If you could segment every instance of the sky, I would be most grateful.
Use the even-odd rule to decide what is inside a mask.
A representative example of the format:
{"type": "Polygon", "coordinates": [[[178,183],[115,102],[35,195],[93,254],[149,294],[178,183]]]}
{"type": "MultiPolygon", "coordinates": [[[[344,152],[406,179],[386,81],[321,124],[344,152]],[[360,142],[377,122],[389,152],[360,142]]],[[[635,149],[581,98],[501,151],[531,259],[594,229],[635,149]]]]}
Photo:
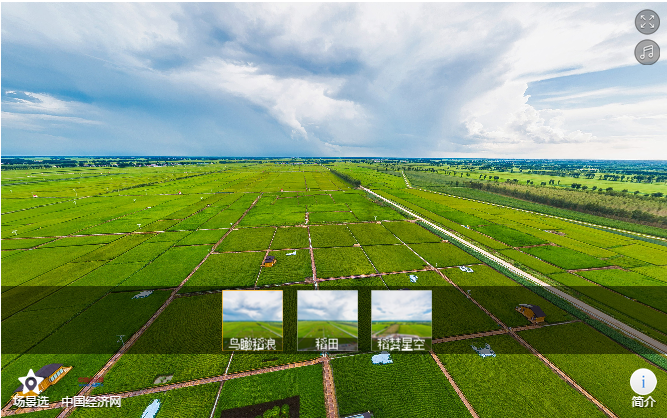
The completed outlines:
{"type": "Polygon", "coordinates": [[[358,321],[358,293],[356,290],[340,291],[326,291],[319,290],[315,291],[297,291],[297,320],[347,321],[358,321]]]}
{"type": "Polygon", "coordinates": [[[667,156],[667,54],[653,66],[641,66],[634,57],[635,44],[648,38],[667,48],[667,22],[653,35],[641,35],[634,26],[635,15],[645,7],[667,20],[667,3],[360,3],[3,3],[1,11],[2,155],[316,156],[651,159],[667,156]]]}
{"type": "Polygon", "coordinates": [[[223,321],[278,321],[282,322],[283,316],[282,291],[223,291],[223,321]]]}
{"type": "Polygon", "coordinates": [[[372,290],[371,315],[372,321],[432,321],[432,292],[429,290],[402,290],[378,291],[372,290]]]}

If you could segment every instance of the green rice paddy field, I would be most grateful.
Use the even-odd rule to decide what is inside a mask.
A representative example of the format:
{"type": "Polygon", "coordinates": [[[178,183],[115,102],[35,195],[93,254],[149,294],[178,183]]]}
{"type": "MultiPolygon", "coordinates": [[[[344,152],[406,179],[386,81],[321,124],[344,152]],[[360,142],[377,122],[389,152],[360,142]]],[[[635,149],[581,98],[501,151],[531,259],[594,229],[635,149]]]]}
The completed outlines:
{"type": "MultiPolygon", "coordinates": [[[[2,171],[2,333],[1,400],[4,406],[26,372],[56,362],[74,369],[44,393],[54,400],[79,393],[78,377],[95,375],[134,333],[142,332],[130,348],[106,371],[104,384],[92,394],[114,393],[250,371],[260,374],[227,380],[222,387],[214,416],[223,410],[300,395],[300,417],[326,416],[322,363],[266,373],[263,369],[322,358],[320,353],[297,353],[295,340],[325,331],[336,337],[359,336],[360,348],[375,335],[404,334],[441,338],[501,329],[500,325],[475,304],[471,297],[509,328],[530,324],[515,308],[520,302],[539,305],[552,325],[575,317],[410,219],[350,185],[321,165],[241,161],[164,167],[95,167],[2,171]],[[222,322],[221,289],[245,289],[281,287],[287,293],[298,288],[359,289],[361,302],[372,289],[428,289],[433,291],[433,324],[406,322],[296,322],[296,305],[284,304],[286,323],[222,322]],[[223,337],[284,337],[292,351],[255,353],[221,352],[223,337]],[[277,257],[274,267],[261,267],[265,254],[277,257]],[[158,376],[173,376],[169,383],[155,383],[158,376]],[[133,298],[143,290],[154,290],[148,297],[133,298]],[[466,273],[457,266],[470,266],[474,272],[466,273]]],[[[552,217],[406,187],[403,178],[343,161],[329,166],[361,179],[362,184],[538,276],[633,324],[655,338],[667,342],[666,318],[667,244],[552,217]]],[[[549,416],[602,416],[601,412],[511,336],[496,336],[433,344],[433,349],[480,417],[549,416]],[[489,343],[498,356],[482,359],[469,346],[489,343]]],[[[470,416],[432,355],[391,353],[393,364],[373,365],[367,353],[336,354],[330,361],[340,416],[371,410],[376,418],[470,416]]],[[[633,416],[628,378],[636,368],[648,367],[664,382],[666,372],[581,322],[520,331],[519,335],[619,416],[633,416]]],[[[155,397],[163,401],[160,416],[210,416],[220,386],[219,382],[124,398],[122,409],[76,408],[71,417],[140,415],[155,397]]],[[[664,416],[667,393],[660,383],[653,395],[657,407],[641,411],[644,416],[664,416]]],[[[58,410],[48,410],[26,416],[55,416],[58,410]]],[[[360,321],[370,319],[370,311],[360,306],[360,321]]]]}

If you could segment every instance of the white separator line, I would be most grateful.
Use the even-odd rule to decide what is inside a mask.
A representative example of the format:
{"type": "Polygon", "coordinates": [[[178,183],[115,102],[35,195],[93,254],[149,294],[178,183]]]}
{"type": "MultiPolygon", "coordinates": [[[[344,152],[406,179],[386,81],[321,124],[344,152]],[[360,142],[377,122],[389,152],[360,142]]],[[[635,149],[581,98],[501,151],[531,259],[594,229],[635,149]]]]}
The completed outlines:
{"type": "Polygon", "coordinates": [[[534,283],[543,287],[551,293],[565,300],[590,316],[605,323],[610,326],[621,331],[627,335],[640,341],[663,355],[667,355],[667,345],[652,338],[603,312],[560,290],[523,271],[511,264],[464,240],[452,233],[442,228],[427,220],[406,208],[362,186],[360,187],[364,190],[391,205],[398,208],[435,229],[447,235],[466,246],[483,255],[492,261],[506,268],[516,274],[534,283]]]}

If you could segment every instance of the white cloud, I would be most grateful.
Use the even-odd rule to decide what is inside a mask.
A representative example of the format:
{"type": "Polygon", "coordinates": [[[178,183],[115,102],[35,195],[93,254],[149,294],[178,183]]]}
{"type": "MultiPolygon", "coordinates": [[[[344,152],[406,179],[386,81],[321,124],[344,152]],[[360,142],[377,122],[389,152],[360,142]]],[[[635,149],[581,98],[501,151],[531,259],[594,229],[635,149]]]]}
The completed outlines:
{"type": "Polygon", "coordinates": [[[282,301],[282,291],[223,291],[223,320],[236,321],[282,321],[283,316],[282,301]]]}
{"type": "Polygon", "coordinates": [[[400,290],[380,291],[372,290],[372,309],[371,313],[372,321],[430,321],[432,317],[432,291],[408,290],[404,291],[400,290]]]}
{"type": "Polygon", "coordinates": [[[354,321],[358,321],[358,292],[353,290],[349,291],[324,291],[320,290],[308,291],[303,291],[299,290],[297,293],[298,297],[297,306],[297,316],[298,320],[325,320],[354,321]]]}

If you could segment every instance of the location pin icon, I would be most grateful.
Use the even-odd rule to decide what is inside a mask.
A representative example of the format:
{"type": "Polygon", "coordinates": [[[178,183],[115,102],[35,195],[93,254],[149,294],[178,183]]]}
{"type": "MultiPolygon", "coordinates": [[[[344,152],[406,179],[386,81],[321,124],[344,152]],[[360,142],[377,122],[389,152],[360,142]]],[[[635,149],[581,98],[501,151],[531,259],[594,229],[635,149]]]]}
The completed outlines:
{"type": "Polygon", "coordinates": [[[34,377],[28,377],[25,381],[25,386],[28,390],[23,392],[34,391],[37,387],[37,379],[34,377]]]}

